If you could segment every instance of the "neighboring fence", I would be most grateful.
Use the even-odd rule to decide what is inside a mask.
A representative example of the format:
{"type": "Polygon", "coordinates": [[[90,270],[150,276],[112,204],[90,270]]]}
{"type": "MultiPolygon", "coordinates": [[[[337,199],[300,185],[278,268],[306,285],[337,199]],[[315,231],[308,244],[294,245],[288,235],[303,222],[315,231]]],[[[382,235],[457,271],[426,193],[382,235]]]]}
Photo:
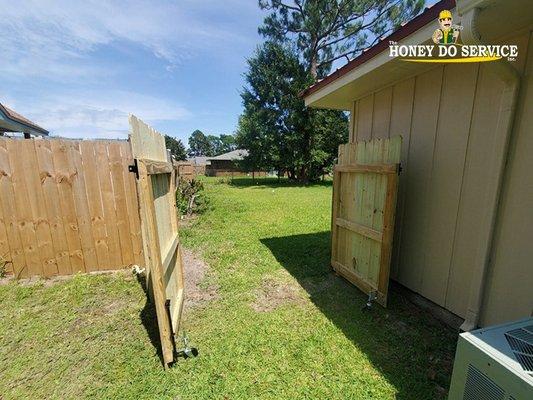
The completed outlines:
{"type": "Polygon", "coordinates": [[[339,156],[338,163],[334,168],[332,216],[332,251],[331,266],[340,274],[381,304],[386,306],[394,224],[400,156],[402,139],[400,135],[389,139],[379,139],[348,144],[339,146],[339,156]]]}
{"type": "Polygon", "coordinates": [[[143,264],[143,255],[137,197],[134,174],[128,173],[128,167],[133,161],[129,142],[104,140],[86,141],[62,139],[24,139],[0,138],[0,256],[7,261],[8,273],[13,273],[17,277],[67,275],[75,273],[123,268],[135,264],[143,264]]]}
{"type": "Polygon", "coordinates": [[[201,175],[205,175],[206,173],[206,166],[205,164],[203,165],[193,165],[194,171],[195,176],[201,175]]]}
{"type": "Polygon", "coordinates": [[[196,170],[192,163],[185,161],[179,161],[174,163],[174,166],[177,172],[177,175],[178,179],[181,178],[187,180],[191,180],[195,178],[196,176],[196,170]]]}

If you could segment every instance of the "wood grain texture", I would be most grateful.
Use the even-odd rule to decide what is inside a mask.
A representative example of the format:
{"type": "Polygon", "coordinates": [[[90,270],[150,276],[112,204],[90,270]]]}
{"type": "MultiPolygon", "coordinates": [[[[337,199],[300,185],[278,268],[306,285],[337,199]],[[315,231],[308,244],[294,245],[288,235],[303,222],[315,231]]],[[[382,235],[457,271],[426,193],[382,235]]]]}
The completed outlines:
{"type": "Polygon", "coordinates": [[[130,116],[130,124],[131,130],[130,139],[133,156],[137,161],[139,171],[138,188],[142,238],[149,291],[155,303],[164,362],[166,368],[174,359],[174,342],[179,330],[184,297],[183,263],[180,247],[176,202],[175,171],[173,165],[167,161],[167,153],[165,147],[164,136],[157,132],[134,116],[130,116]]]}
{"type": "Polygon", "coordinates": [[[385,306],[387,299],[388,284],[394,226],[394,217],[398,177],[398,168],[401,154],[402,140],[401,136],[396,136],[389,139],[376,139],[343,145],[339,147],[338,165],[334,167],[334,178],[332,216],[332,266],[336,271],[365,292],[376,291],[378,302],[385,306]]]}
{"type": "Polygon", "coordinates": [[[10,273],[18,277],[67,275],[71,273],[125,268],[132,264],[142,251],[137,205],[137,197],[133,174],[127,173],[127,166],[132,160],[129,143],[125,141],[85,141],[62,139],[36,139],[26,140],[0,137],[0,255],[10,261],[10,273]],[[121,228],[121,217],[127,230],[123,235],[129,246],[121,246],[119,234],[121,228]],[[113,180],[112,172],[121,178],[113,180]],[[109,148],[116,150],[109,156],[109,148]],[[136,237],[132,233],[135,229],[138,233],[136,237]]]}
{"type": "Polygon", "coordinates": [[[25,257],[22,242],[22,236],[16,218],[16,198],[14,190],[12,169],[10,164],[7,144],[7,140],[0,140],[0,190],[1,194],[0,199],[6,236],[3,242],[7,243],[2,246],[3,250],[2,257],[5,261],[9,263],[10,270],[15,276],[27,270],[25,257]]]}

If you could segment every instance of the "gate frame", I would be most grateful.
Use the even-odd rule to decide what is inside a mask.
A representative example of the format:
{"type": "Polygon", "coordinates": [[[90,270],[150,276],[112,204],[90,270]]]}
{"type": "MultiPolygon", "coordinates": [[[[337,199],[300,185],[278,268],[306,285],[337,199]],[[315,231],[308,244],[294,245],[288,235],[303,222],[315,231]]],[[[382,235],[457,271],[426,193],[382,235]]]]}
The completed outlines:
{"type": "Polygon", "coordinates": [[[141,219],[142,239],[145,257],[146,277],[148,292],[155,304],[158,325],[160,336],[164,365],[167,369],[175,360],[176,348],[176,338],[180,325],[184,299],[184,289],[183,264],[178,231],[178,212],[175,199],[176,190],[175,181],[176,172],[172,163],[168,159],[163,135],[157,132],[133,115],[129,116],[131,131],[130,139],[135,165],[131,166],[131,172],[136,172],[139,201],[139,211],[141,219]],[[169,175],[169,185],[167,194],[169,203],[170,220],[165,228],[169,228],[171,233],[170,247],[166,244],[166,253],[162,254],[159,232],[162,222],[157,220],[155,200],[152,178],[163,174],[169,175]],[[171,265],[173,258],[176,264],[171,265]]]}
{"type": "MultiPolygon", "coordinates": [[[[395,214],[399,177],[401,169],[398,156],[398,163],[385,162],[368,164],[353,162],[334,165],[334,174],[332,200],[331,235],[331,266],[334,271],[352,283],[371,298],[375,293],[375,299],[381,306],[386,307],[390,272],[390,265],[392,254],[392,246],[394,231],[395,214]],[[344,219],[339,217],[340,192],[343,174],[373,174],[386,176],[386,185],[383,220],[383,226],[381,230],[377,230],[362,224],[344,219]],[[343,228],[367,238],[381,243],[378,280],[376,285],[349,267],[339,262],[339,227],[343,228]]],[[[342,144],[338,151],[340,156],[342,152],[342,144]]],[[[401,148],[401,137],[399,137],[399,148],[401,148]]],[[[365,144],[368,142],[360,142],[355,144],[365,144]]]]}

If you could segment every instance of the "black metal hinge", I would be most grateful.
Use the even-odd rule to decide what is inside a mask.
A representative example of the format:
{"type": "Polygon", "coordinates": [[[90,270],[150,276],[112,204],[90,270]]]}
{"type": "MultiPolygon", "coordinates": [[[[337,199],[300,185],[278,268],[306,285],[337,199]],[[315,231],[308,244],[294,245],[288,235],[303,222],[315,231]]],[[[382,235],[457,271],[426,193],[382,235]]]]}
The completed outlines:
{"type": "Polygon", "coordinates": [[[134,164],[128,166],[128,171],[132,173],[135,173],[136,179],[139,179],[139,175],[138,164],[137,159],[134,159],[134,164]]]}

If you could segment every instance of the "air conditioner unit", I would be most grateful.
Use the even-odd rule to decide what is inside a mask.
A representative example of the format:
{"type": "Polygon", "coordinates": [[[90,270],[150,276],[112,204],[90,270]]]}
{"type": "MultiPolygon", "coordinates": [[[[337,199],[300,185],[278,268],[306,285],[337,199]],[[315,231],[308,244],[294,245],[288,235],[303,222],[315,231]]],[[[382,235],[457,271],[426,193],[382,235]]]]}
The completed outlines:
{"type": "Polygon", "coordinates": [[[528,318],[520,321],[463,333],[459,337],[454,365],[451,385],[448,400],[533,400],[533,318],[528,318]]]}

